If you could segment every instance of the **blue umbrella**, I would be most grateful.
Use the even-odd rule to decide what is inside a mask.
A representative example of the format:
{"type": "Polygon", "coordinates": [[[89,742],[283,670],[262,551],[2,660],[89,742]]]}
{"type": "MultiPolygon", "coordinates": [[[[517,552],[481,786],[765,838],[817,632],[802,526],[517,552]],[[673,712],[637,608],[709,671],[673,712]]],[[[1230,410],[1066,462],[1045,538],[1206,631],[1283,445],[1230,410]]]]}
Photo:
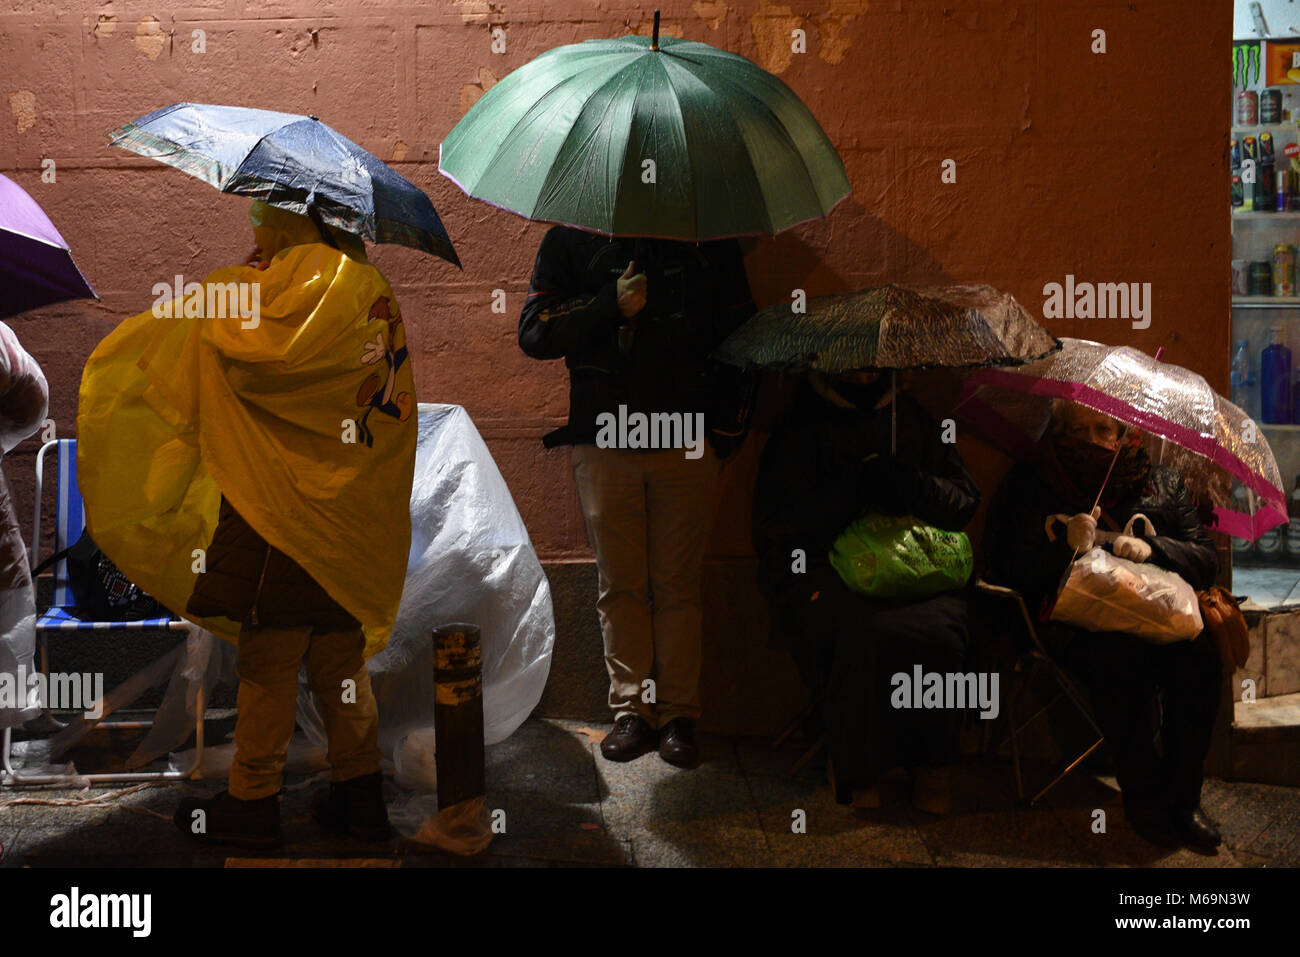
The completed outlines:
{"type": "Polygon", "coordinates": [[[345,230],[376,243],[397,243],[461,264],[428,195],[377,158],[314,117],[232,106],[179,103],[148,114],[109,133],[111,144],[156,159],[206,181],[223,192],[249,196],[345,230]]]}
{"type": "Polygon", "coordinates": [[[89,297],[99,298],[76,266],[67,244],[37,203],[14,181],[0,173],[0,288],[5,289],[0,299],[0,318],[65,300],[89,297]]]}

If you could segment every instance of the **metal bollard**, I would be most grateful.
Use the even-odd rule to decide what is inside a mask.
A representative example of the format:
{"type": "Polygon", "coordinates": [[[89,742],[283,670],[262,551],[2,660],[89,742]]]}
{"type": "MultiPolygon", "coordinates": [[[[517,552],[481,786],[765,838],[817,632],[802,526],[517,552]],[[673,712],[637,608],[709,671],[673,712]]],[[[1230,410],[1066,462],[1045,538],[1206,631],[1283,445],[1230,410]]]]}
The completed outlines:
{"type": "Polygon", "coordinates": [[[442,810],[485,793],[485,765],[480,630],[475,624],[452,623],[435,628],[433,632],[434,653],[436,761],[438,806],[442,810]]]}

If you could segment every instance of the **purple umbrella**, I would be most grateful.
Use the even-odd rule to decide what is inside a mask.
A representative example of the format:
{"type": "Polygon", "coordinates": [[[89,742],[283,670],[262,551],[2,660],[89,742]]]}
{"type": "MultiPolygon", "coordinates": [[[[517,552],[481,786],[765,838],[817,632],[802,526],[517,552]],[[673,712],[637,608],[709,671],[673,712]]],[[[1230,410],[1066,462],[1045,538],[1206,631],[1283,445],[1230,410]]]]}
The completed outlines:
{"type": "Polygon", "coordinates": [[[89,297],[99,298],[74,263],[68,246],[38,204],[14,181],[0,173],[0,286],[4,291],[0,298],[0,318],[65,300],[89,297]]]}

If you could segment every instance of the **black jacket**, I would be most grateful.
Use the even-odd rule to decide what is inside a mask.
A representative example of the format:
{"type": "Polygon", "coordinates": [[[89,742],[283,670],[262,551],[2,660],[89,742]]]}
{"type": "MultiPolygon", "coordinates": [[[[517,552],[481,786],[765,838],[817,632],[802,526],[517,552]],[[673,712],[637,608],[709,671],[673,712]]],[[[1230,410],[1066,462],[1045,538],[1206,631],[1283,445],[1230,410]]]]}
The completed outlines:
{"type": "Polygon", "coordinates": [[[272,547],[243,518],[223,495],[220,504],[218,523],[206,552],[205,571],[198,576],[186,611],[200,617],[223,616],[249,627],[258,625],[289,628],[311,626],[316,632],[349,631],[361,628],[360,622],[344,609],[299,565],[284,553],[272,547]]]}
{"type": "Polygon", "coordinates": [[[931,525],[956,532],[969,523],[980,503],[980,494],[953,445],[942,442],[940,427],[915,400],[903,393],[897,397],[897,456],[890,457],[891,410],[847,409],[832,404],[804,382],[790,410],[771,437],[762,456],[755,493],[754,538],[760,561],[760,584],[771,597],[792,583],[792,551],[803,549],[810,563],[824,561],[832,543],[849,523],[866,510],[875,509],[895,514],[911,514],[931,525]]]}
{"type": "MultiPolygon", "coordinates": [[[[989,581],[1013,587],[1020,592],[1032,612],[1038,611],[1046,599],[1054,596],[1074,551],[1065,541],[1064,526],[1056,524],[1056,542],[1048,541],[1044,525],[1049,515],[1071,513],[1058,494],[1043,480],[1034,464],[1023,463],[1014,467],[1004,480],[992,504],[986,525],[984,542],[985,576],[989,581]]],[[[1198,591],[1212,586],[1218,573],[1218,558],[1213,540],[1203,526],[1180,474],[1168,466],[1153,467],[1147,484],[1115,507],[1106,509],[1098,528],[1108,529],[1107,516],[1121,529],[1136,512],[1147,516],[1155,528],[1148,530],[1138,529],[1152,549],[1151,564],[1177,573],[1198,591]]]]}
{"type": "Polygon", "coordinates": [[[755,311],[739,245],[734,239],[697,244],[656,240],[620,240],[557,226],[548,231],[538,252],[519,326],[519,345],[526,354],[536,359],[565,359],[570,375],[570,404],[568,424],[543,438],[546,446],[595,443],[597,415],[627,406],[629,412],[704,413],[710,442],[724,456],[744,438],[752,405],[755,378],[707,358],[720,342],[755,311]],[[616,282],[634,256],[634,248],[639,250],[638,270],[647,273],[647,305],[629,321],[617,308],[616,282]]]}

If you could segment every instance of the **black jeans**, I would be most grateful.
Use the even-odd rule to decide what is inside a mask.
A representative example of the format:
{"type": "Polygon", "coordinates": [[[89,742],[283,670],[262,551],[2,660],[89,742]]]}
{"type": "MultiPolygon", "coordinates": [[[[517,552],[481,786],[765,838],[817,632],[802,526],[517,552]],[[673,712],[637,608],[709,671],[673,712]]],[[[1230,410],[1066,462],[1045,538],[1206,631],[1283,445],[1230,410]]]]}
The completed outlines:
{"type": "Polygon", "coordinates": [[[803,679],[820,701],[827,750],[835,768],[837,799],[846,804],[853,789],[868,786],[893,767],[936,767],[953,763],[958,757],[958,735],[963,713],[952,709],[897,709],[891,706],[892,676],[899,672],[912,676],[914,666],[920,664],[925,672],[964,672],[967,641],[967,603],[964,593],[952,592],[905,604],[874,600],[849,590],[830,566],[813,567],[782,595],[780,612],[792,628],[791,648],[803,679]]]}
{"type": "Polygon", "coordinates": [[[1170,807],[1188,811],[1199,805],[1204,769],[1220,700],[1221,660],[1213,639],[1204,631],[1195,640],[1158,645],[1124,633],[1093,633],[1057,625],[1044,636],[1049,651],[1068,672],[1079,679],[1092,702],[1095,717],[1112,752],[1125,805],[1132,808],[1170,807]],[[1151,720],[1153,698],[1158,692],[1161,702],[1160,755],[1153,740],[1151,720]]]}

